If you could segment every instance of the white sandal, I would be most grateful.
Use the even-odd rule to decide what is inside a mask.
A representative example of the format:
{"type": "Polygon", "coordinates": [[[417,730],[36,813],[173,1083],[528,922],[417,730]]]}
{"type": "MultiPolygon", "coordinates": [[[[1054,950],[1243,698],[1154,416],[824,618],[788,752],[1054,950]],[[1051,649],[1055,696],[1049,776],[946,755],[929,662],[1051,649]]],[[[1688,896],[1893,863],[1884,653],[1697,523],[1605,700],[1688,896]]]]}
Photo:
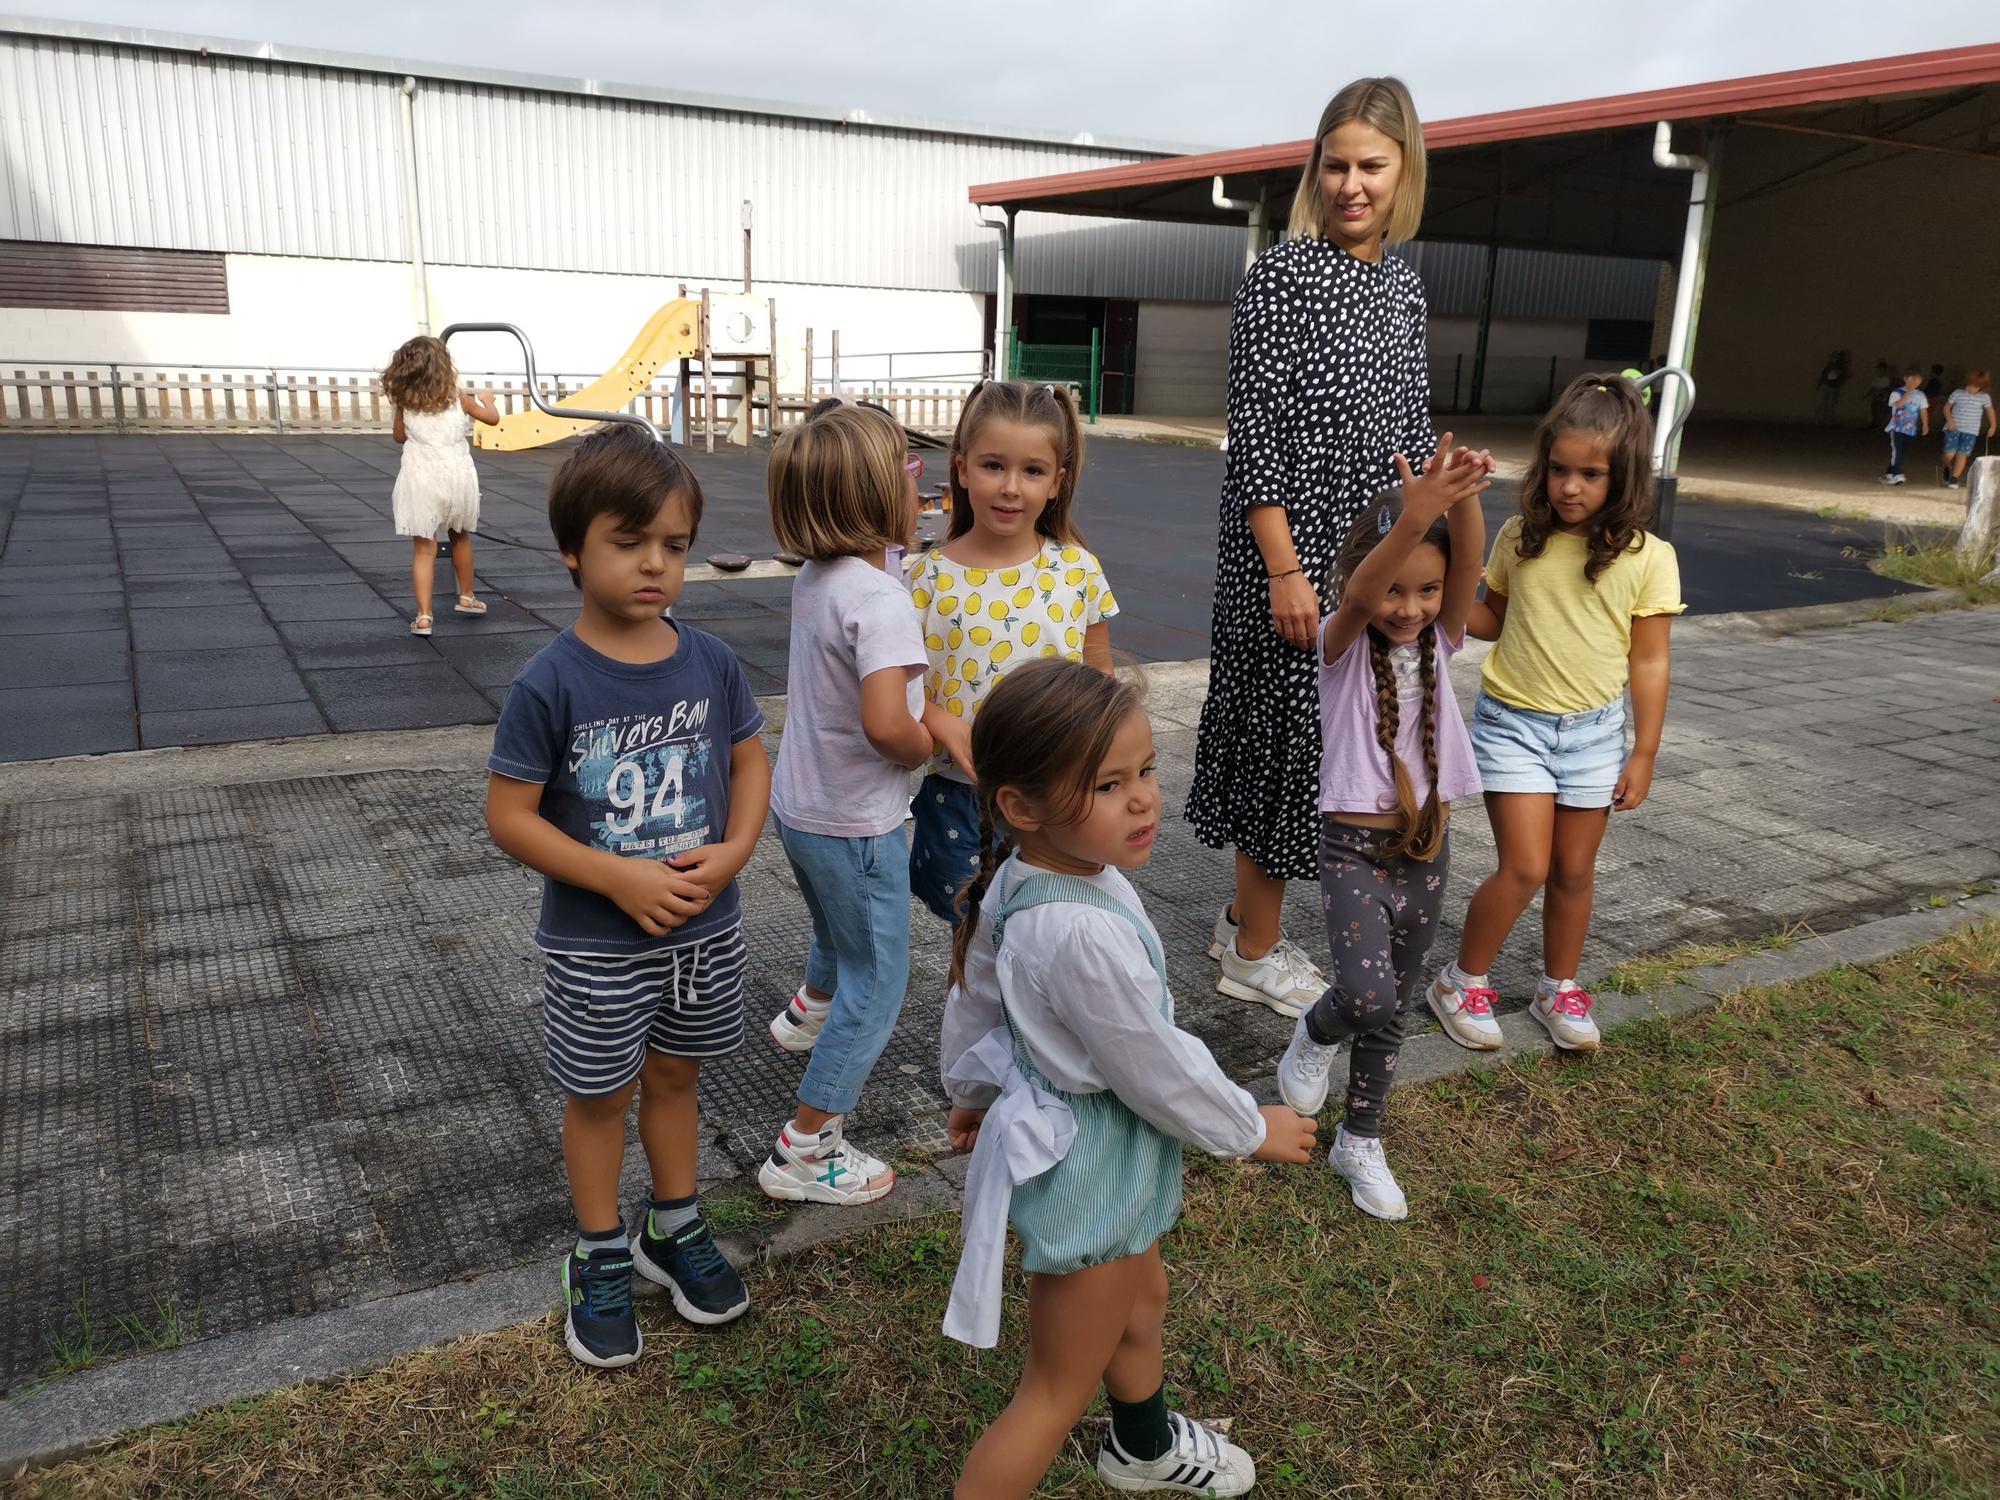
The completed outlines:
{"type": "Polygon", "coordinates": [[[423,614],[415,617],[412,621],[410,627],[410,633],[415,636],[428,637],[432,635],[433,620],[432,615],[423,614]]]}
{"type": "Polygon", "coordinates": [[[455,612],[462,615],[477,616],[487,614],[487,605],[470,594],[460,595],[455,605],[455,612]]]}

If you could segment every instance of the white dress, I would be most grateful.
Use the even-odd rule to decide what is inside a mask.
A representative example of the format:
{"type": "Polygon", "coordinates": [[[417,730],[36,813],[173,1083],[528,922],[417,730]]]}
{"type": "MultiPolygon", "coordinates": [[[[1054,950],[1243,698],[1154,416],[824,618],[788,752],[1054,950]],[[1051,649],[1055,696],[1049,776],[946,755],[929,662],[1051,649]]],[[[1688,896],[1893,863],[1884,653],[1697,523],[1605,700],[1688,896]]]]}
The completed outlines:
{"type": "Polygon", "coordinates": [[[461,408],[455,404],[441,412],[402,412],[406,438],[393,494],[393,514],[396,534],[406,536],[436,536],[440,531],[471,532],[477,529],[480,490],[469,444],[470,421],[461,408]]]}

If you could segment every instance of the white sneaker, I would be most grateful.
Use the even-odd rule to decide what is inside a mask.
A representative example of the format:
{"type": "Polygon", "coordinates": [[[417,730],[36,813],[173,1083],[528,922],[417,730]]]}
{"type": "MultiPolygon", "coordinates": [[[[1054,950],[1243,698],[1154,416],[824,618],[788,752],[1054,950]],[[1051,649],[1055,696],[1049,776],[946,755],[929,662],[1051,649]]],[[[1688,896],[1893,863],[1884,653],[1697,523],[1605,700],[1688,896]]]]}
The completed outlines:
{"type": "Polygon", "coordinates": [[[1230,917],[1229,903],[1225,903],[1214,924],[1211,941],[1207,948],[1208,956],[1213,960],[1220,961],[1225,952],[1233,949],[1239,925],[1230,917]]]}
{"type": "Polygon", "coordinates": [[[1572,981],[1565,980],[1554,990],[1539,988],[1529,1008],[1530,1012],[1548,1031],[1556,1047],[1565,1050],[1596,1051],[1601,1044],[1601,1033],[1590,1014],[1594,1004],[1592,996],[1572,981]]]}
{"type": "Polygon", "coordinates": [[[1319,1044],[1311,1036],[1302,1015],[1295,1025],[1293,1037],[1278,1065],[1277,1076],[1279,1091],[1285,1103],[1301,1115],[1316,1116],[1324,1106],[1328,1091],[1331,1066],[1342,1051],[1343,1043],[1319,1044]]]}
{"type": "Polygon", "coordinates": [[[830,1121],[813,1143],[795,1143],[791,1124],[782,1131],[772,1151],[760,1167],[758,1177],[760,1188],[771,1198],[843,1206],[856,1206],[874,1202],[887,1195],[895,1185],[895,1174],[885,1163],[843,1140],[841,1119],[830,1121]]]}
{"type": "Polygon", "coordinates": [[[1168,1451],[1155,1460],[1138,1460],[1120,1450],[1114,1434],[1109,1432],[1097,1458],[1097,1476],[1108,1488],[1126,1492],[1175,1491],[1207,1496],[1240,1496],[1254,1488],[1256,1472],[1252,1456],[1219,1433],[1176,1412],[1168,1412],[1174,1442],[1168,1451]]]}
{"type": "Polygon", "coordinates": [[[1361,1210],[1377,1218],[1394,1221],[1405,1219],[1408,1213],[1407,1201],[1387,1164],[1380,1139],[1353,1137],[1342,1127],[1338,1128],[1328,1157],[1330,1165],[1349,1183],[1352,1201],[1361,1210]]]}
{"type": "Polygon", "coordinates": [[[784,1010],[772,1019],[769,1026],[770,1036],[781,1048],[795,1053],[809,1051],[815,1044],[826,1023],[832,1003],[831,997],[825,1000],[813,1000],[802,985],[784,1010]]]}
{"type": "Polygon", "coordinates": [[[1319,999],[1327,987],[1322,973],[1300,949],[1282,937],[1265,956],[1254,960],[1241,957],[1232,941],[1221,957],[1221,973],[1215,988],[1222,994],[1267,1006],[1284,1017],[1295,1019],[1319,999]]]}
{"type": "Polygon", "coordinates": [[[1503,1036],[1492,1011],[1498,995],[1491,988],[1480,986],[1462,988],[1450,983],[1446,972],[1441,972],[1426,991],[1426,1001],[1448,1036],[1461,1045],[1474,1050],[1493,1050],[1502,1046],[1503,1036]]]}

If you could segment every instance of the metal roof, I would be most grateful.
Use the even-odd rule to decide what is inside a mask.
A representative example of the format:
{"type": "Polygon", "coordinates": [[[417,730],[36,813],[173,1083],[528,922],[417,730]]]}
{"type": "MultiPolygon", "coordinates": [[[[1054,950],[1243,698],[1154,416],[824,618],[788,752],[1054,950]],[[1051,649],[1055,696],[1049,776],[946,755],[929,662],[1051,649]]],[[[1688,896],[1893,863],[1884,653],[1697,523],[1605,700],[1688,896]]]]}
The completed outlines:
{"type": "MultiPolygon", "coordinates": [[[[1789,135],[1789,150],[1761,149],[1759,170],[1786,179],[1867,146],[1946,152],[2000,161],[1987,142],[1991,97],[2000,81],[2000,43],[1885,58],[1458,118],[1425,124],[1431,185],[1421,237],[1533,245],[1576,252],[1663,258],[1674,253],[1686,204],[1685,177],[1651,166],[1650,135],[1655,122],[1738,124],[1789,135]]],[[[976,205],[1045,212],[1241,225],[1243,213],[1214,206],[1211,180],[1221,176],[1232,199],[1265,197],[1281,218],[1311,148],[1310,139],[973,186],[967,196],[976,205]]]]}
{"type": "Polygon", "coordinates": [[[1186,152],[1186,144],[954,121],[655,87],[623,82],[483,68],[168,31],[0,14],[0,33],[254,60],[275,64],[434,79],[507,88],[672,105],[734,113],[829,122],[876,129],[1058,145],[1130,155],[1178,155],[1186,152]]]}

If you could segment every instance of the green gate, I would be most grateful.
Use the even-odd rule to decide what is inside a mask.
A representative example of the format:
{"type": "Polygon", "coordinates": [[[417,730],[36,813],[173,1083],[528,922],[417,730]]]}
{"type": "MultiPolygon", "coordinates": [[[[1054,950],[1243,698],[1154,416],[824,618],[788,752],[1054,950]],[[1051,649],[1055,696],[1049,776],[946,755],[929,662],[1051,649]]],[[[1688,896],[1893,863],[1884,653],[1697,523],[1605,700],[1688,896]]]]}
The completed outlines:
{"type": "Polygon", "coordinates": [[[1023,344],[1009,329],[1010,379],[1065,384],[1078,393],[1088,421],[1095,425],[1099,414],[1102,376],[1102,332],[1093,329],[1090,345],[1023,344]]]}

